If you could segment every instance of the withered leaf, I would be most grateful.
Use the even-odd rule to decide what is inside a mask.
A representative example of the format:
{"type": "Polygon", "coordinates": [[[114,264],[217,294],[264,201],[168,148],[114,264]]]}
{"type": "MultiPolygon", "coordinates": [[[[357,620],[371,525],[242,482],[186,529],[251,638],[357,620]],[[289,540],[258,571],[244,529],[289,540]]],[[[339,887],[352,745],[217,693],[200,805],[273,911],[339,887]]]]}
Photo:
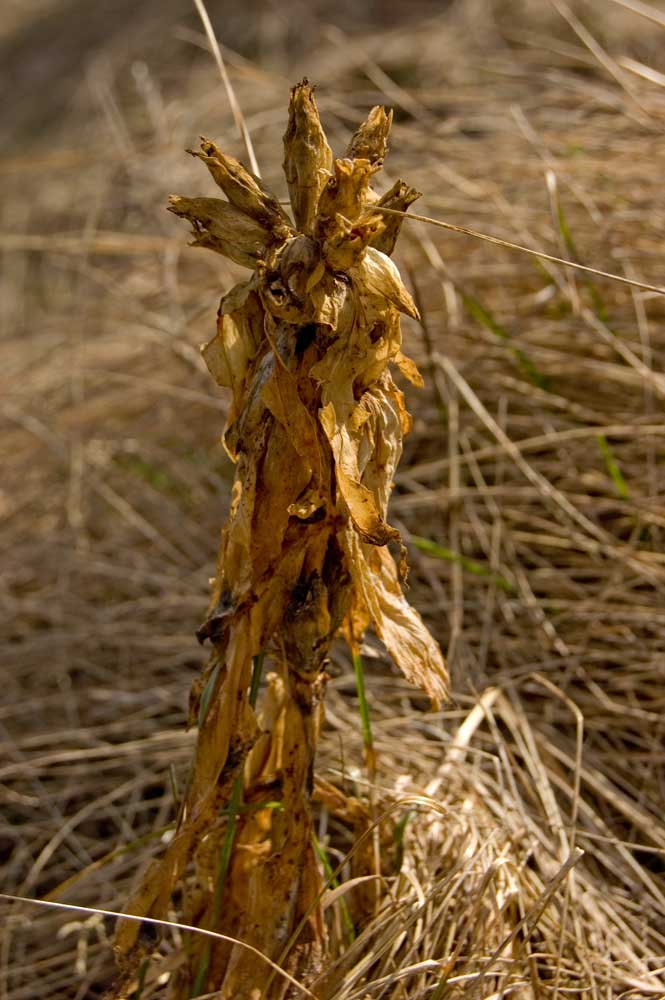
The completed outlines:
{"type": "Polygon", "coordinates": [[[387,255],[378,250],[373,246],[368,246],[364,256],[352,272],[354,279],[360,287],[365,287],[370,293],[382,297],[392,304],[400,311],[414,318],[419,319],[418,311],[410,294],[403,284],[397,267],[387,255]]]}
{"type": "MultiPolygon", "coordinates": [[[[192,222],[196,245],[207,247],[253,269],[252,279],[237,286],[221,301],[217,334],[202,351],[214,379],[233,394],[223,441],[236,464],[228,521],[224,529],[207,621],[199,634],[214,645],[205,684],[195,685],[192,704],[199,707],[198,743],[176,833],[160,861],[149,870],[128,909],[141,916],[166,916],[177,885],[183,888],[185,922],[212,927],[249,944],[274,961],[301,972],[326,950],[319,878],[312,845],[312,780],[326,678],[325,662],[334,633],[344,626],[354,644],[371,624],[404,675],[439,704],[447,695],[448,681],[442,653],[402,593],[399,571],[386,543],[400,535],[386,520],[392,480],[411,421],[390,370],[394,364],[415,384],[423,384],[415,364],[401,352],[400,312],[417,318],[417,309],[390,257],[402,221],[380,213],[380,206],[407,208],[418,193],[399,181],[380,200],[370,186],[386,152],[392,114],[375,107],[350,141],[347,158],[333,161],[309,84],[305,80],[292,90],[284,148],[284,166],[295,222],[295,231],[274,196],[238,162],[205,138],[197,153],[229,200],[171,198],[170,210],[192,222]],[[258,707],[260,726],[249,694],[252,660],[264,650],[272,668],[258,707]],[[228,804],[241,773],[246,810],[237,813],[229,852],[228,804]],[[284,950],[297,928],[309,928],[286,958],[284,950]],[[224,884],[218,884],[221,852],[229,858],[224,884]],[[268,798],[277,808],[262,808],[268,798]]],[[[244,1000],[263,994],[267,972],[246,949],[192,935],[184,974],[173,985],[173,1000],[185,1000],[195,980],[208,992],[244,1000]]],[[[123,924],[117,933],[120,953],[138,955],[136,925],[123,924]]],[[[284,996],[282,981],[265,990],[266,1000],[284,996]]]]}
{"type": "Polygon", "coordinates": [[[366,545],[354,532],[347,532],[345,538],[354,585],[354,599],[363,606],[375,630],[391,657],[410,683],[422,689],[430,698],[435,708],[447,699],[449,692],[448,672],[438,644],[434,641],[418,613],[407,601],[402,592],[395,563],[386,548],[366,545]]]}
{"type": "Polygon", "coordinates": [[[325,237],[325,220],[333,220],[337,214],[341,215],[347,220],[352,223],[359,219],[367,204],[367,195],[370,179],[375,170],[368,159],[336,159],[332,165],[333,173],[323,188],[318,204],[317,211],[318,221],[316,233],[318,238],[325,237]]]}
{"type": "Polygon", "coordinates": [[[332,220],[326,220],[326,226],[321,228],[325,234],[322,245],[324,256],[330,267],[336,271],[349,271],[361,261],[367,247],[384,228],[383,218],[375,214],[368,214],[355,222],[351,222],[338,213],[332,220]]]}
{"type": "Polygon", "coordinates": [[[287,511],[303,518],[310,517],[316,509],[324,504],[325,500],[321,493],[322,459],[315,420],[300,398],[296,379],[285,367],[282,363],[274,363],[270,379],[262,386],[262,398],[273,415],[282,425],[287,433],[289,441],[301,459],[311,478],[306,498],[302,497],[287,506],[287,511]]]}
{"type": "Polygon", "coordinates": [[[320,194],[329,177],[333,157],[322,128],[312,89],[306,79],[292,89],[287,129],[284,138],[284,167],[296,228],[306,234],[311,234],[313,227],[320,194]]]}
{"type": "Polygon", "coordinates": [[[348,282],[326,270],[324,265],[323,275],[308,291],[309,298],[313,309],[313,319],[316,324],[328,327],[330,330],[347,329],[351,326],[355,309],[354,299],[348,282]]]}
{"type": "Polygon", "coordinates": [[[210,372],[217,384],[232,389],[232,402],[228,416],[224,441],[231,457],[235,456],[232,428],[241,411],[253,364],[258,360],[262,345],[265,341],[263,327],[264,317],[254,277],[248,281],[235,286],[221,301],[218,316],[218,327],[216,336],[201,348],[202,355],[210,372]]]}
{"type": "Polygon", "coordinates": [[[219,199],[209,198],[187,198],[176,196],[170,196],[168,210],[192,223],[194,238],[192,245],[211,249],[248,268],[255,268],[259,258],[263,257],[273,238],[270,231],[230,204],[219,199]]]}
{"type": "Polygon", "coordinates": [[[351,140],[348,149],[348,156],[355,159],[366,159],[373,165],[382,166],[388,147],[388,140],[393,118],[393,112],[381,106],[375,106],[371,110],[366,120],[361,124],[351,140]]]}
{"type": "Polygon", "coordinates": [[[285,239],[292,235],[290,221],[275,196],[235,158],[222,152],[211,140],[201,137],[201,151],[187,150],[190,154],[202,160],[208,168],[212,177],[225,194],[231,204],[267,229],[271,230],[275,239],[285,239]]]}
{"type": "Polygon", "coordinates": [[[201,352],[209,370],[218,385],[232,389],[236,404],[240,402],[249,361],[256,355],[260,343],[261,329],[258,322],[252,321],[260,316],[260,307],[258,303],[251,303],[255,308],[244,308],[249,297],[253,292],[253,286],[249,281],[237,286],[221,301],[218,316],[218,331],[211,341],[201,347],[201,352]]]}
{"type": "MultiPolygon", "coordinates": [[[[390,539],[399,537],[399,532],[388,525],[380,514],[374,494],[362,484],[358,462],[358,443],[362,426],[359,406],[355,408],[348,421],[341,419],[332,400],[319,411],[319,419],[329,441],[334,459],[338,486],[356,528],[361,537],[372,544],[381,546],[386,544],[390,539]]],[[[367,418],[366,413],[361,416],[367,418]]]]}
{"type": "MultiPolygon", "coordinates": [[[[377,205],[402,212],[406,212],[411,204],[421,197],[421,193],[401,180],[397,180],[393,186],[379,198],[377,205]]],[[[384,230],[372,241],[372,245],[387,255],[392,255],[394,249],[404,221],[402,217],[383,213],[384,230]]]]}
{"type": "Polygon", "coordinates": [[[394,358],[395,363],[404,377],[416,387],[421,388],[424,386],[423,378],[414,361],[399,350],[394,358]]]}
{"type": "Polygon", "coordinates": [[[387,370],[375,385],[363,394],[360,405],[367,414],[367,419],[363,424],[358,450],[358,462],[363,484],[372,491],[381,514],[385,519],[396,468],[402,454],[403,398],[387,370]]]}

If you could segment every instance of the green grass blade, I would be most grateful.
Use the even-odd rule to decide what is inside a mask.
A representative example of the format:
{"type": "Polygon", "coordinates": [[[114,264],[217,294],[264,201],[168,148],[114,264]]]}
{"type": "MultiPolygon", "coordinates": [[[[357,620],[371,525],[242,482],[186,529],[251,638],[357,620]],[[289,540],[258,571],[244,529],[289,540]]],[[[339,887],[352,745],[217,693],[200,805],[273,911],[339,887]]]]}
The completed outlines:
{"type": "Polygon", "coordinates": [[[396,873],[400,872],[402,867],[404,856],[404,841],[405,831],[409,821],[414,814],[414,810],[407,810],[396,825],[394,833],[395,849],[395,869],[396,873]]]}
{"type": "Polygon", "coordinates": [[[620,498],[624,500],[630,500],[630,495],[626,481],[616,460],[613,452],[605,436],[601,434],[597,436],[598,444],[605,463],[606,470],[613,482],[617,493],[620,498]]]}
{"type": "Polygon", "coordinates": [[[505,328],[500,324],[489,310],[476,298],[457,286],[458,291],[467,310],[480,324],[484,326],[500,340],[505,343],[517,362],[524,375],[535,385],[544,390],[548,390],[548,380],[537,368],[533,362],[523,350],[513,345],[511,337],[505,328]]]}
{"type": "Polygon", "coordinates": [[[560,201],[557,196],[557,206],[556,210],[557,222],[566,250],[573,260],[578,261],[580,257],[569,226],[562,206],[560,201]]]}
{"type": "Polygon", "coordinates": [[[220,668],[219,661],[215,666],[206,684],[202,693],[199,707],[198,720],[198,726],[200,730],[205,719],[220,668]]]}
{"type": "Polygon", "coordinates": [[[359,705],[363,742],[368,757],[373,756],[373,739],[370,714],[366,696],[364,677],[364,668],[362,658],[359,652],[352,650],[352,658],[354,669],[359,705]]]}
{"type": "MultiPolygon", "coordinates": [[[[574,240],[562,205],[557,196],[557,208],[556,212],[558,227],[567,251],[573,261],[583,262],[574,240]]],[[[604,299],[597,287],[591,280],[587,279],[584,284],[590,295],[595,313],[602,322],[608,323],[609,315],[604,299]]]]}
{"type": "Polygon", "coordinates": [[[169,779],[174,803],[177,805],[180,797],[178,784],[176,770],[174,764],[170,762],[169,767],[169,779]]]}
{"type": "MultiPolygon", "coordinates": [[[[315,851],[323,866],[327,884],[333,888],[337,888],[340,884],[338,879],[334,875],[334,871],[326,850],[320,842],[314,831],[312,831],[312,837],[315,851]]],[[[345,899],[340,898],[339,903],[343,923],[351,941],[355,940],[356,934],[356,930],[345,899]]]]}
{"type": "Polygon", "coordinates": [[[416,548],[432,557],[460,565],[466,571],[477,576],[491,578],[497,587],[511,594],[515,589],[514,585],[504,577],[493,572],[491,568],[484,564],[471,559],[462,554],[449,549],[432,540],[416,535],[410,535],[410,541],[416,548]]]}
{"type": "Polygon", "coordinates": [[[138,972],[137,981],[137,986],[134,995],[134,1000],[141,1000],[146,977],[150,963],[150,959],[148,958],[142,962],[138,972]]]}
{"type": "MultiPolygon", "coordinates": [[[[254,803],[244,804],[237,805],[236,814],[244,814],[255,811],[269,809],[279,811],[284,809],[282,801],[272,800],[268,800],[254,803]]],[[[220,812],[220,816],[226,817],[231,815],[231,803],[228,807],[220,812]]]]}

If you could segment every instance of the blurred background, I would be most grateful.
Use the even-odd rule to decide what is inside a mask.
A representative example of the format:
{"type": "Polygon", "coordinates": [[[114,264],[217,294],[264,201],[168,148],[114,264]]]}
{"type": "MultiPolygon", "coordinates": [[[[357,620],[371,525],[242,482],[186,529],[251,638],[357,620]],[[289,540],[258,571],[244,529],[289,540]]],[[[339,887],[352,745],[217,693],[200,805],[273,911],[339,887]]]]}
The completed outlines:
{"type": "MultiPolygon", "coordinates": [[[[212,335],[219,296],[247,273],[214,254],[187,249],[187,229],[164,210],[168,194],[214,195],[211,179],[185,151],[202,133],[242,160],[246,155],[199,18],[190,0],[5,1],[0,16],[0,63],[5,84],[1,122],[0,287],[0,512],[3,705],[0,709],[0,855],[4,892],[120,910],[137,875],[173,820],[195,734],[185,730],[188,690],[204,659],[193,634],[203,617],[234,471],[219,442],[228,399],[210,380],[197,348],[212,335]]],[[[407,541],[411,560],[410,595],[448,656],[455,691],[451,704],[432,715],[368,637],[364,653],[382,796],[425,793],[444,811],[414,819],[406,856],[424,886],[436,886],[465,859],[459,902],[485,914],[454,961],[463,979],[540,898],[576,844],[585,851],[573,883],[562,883],[493,985],[504,990],[507,975],[527,977],[534,997],[564,988],[586,996],[665,996],[665,609],[664,297],[655,291],[613,281],[413,221],[405,224],[396,258],[424,319],[404,324],[405,346],[425,375],[425,390],[404,389],[415,420],[397,480],[390,516],[407,541]],[[499,858],[515,873],[489,901],[486,872],[499,858]]],[[[285,197],[281,147],[290,87],[305,75],[316,84],[321,118],[337,155],[372,104],[387,104],[396,116],[383,184],[402,177],[424,193],[414,211],[647,284],[664,285],[665,5],[634,0],[453,0],[441,3],[207,1],[207,8],[267,186],[285,197]]],[[[0,1000],[102,997],[112,978],[110,926],[101,916],[13,906],[6,908],[0,958],[0,1000]]],[[[343,647],[334,654],[320,769],[328,779],[362,795],[362,743],[352,668],[343,647]]],[[[321,828],[341,858],[350,833],[323,817],[321,828]]],[[[425,957],[441,959],[453,917],[431,941],[425,957]]],[[[142,996],[164,996],[156,973],[142,996]]]]}

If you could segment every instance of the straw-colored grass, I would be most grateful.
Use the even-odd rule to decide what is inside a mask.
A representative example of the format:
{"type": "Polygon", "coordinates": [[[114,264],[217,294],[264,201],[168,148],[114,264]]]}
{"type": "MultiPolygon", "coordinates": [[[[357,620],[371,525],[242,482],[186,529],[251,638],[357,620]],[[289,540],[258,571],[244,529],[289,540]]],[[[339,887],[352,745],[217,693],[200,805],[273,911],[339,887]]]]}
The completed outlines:
{"type": "MultiPolygon", "coordinates": [[[[377,775],[369,782],[353,662],[341,647],[334,657],[318,763],[316,838],[332,881],[324,899],[333,959],[307,987],[316,997],[660,997],[665,995],[665,741],[664,368],[664,297],[412,221],[404,224],[398,261],[424,319],[405,324],[405,347],[425,373],[426,390],[407,394],[414,420],[389,513],[410,544],[410,598],[446,651],[453,678],[453,701],[432,715],[370,639],[361,652],[377,775]]],[[[1,796],[3,892],[120,912],[147,861],[162,849],[175,818],[196,734],[185,731],[186,695],[202,661],[193,634],[204,617],[218,529],[226,516],[233,471],[217,440],[228,399],[211,384],[199,355],[221,292],[247,272],[184,246],[180,225],[163,210],[168,193],[200,189],[199,166],[181,153],[203,132],[242,159],[245,154],[204,36],[193,17],[160,20],[140,65],[129,26],[109,39],[106,60],[96,53],[63,120],[23,133],[3,153],[2,289],[3,363],[0,369],[3,659],[1,796]]],[[[662,286],[664,34],[653,5],[604,0],[572,5],[464,1],[436,15],[346,36],[319,7],[300,23],[302,47],[292,47],[294,27],[275,10],[271,31],[264,20],[244,54],[223,50],[266,184],[285,198],[280,153],[288,86],[305,74],[319,83],[318,104],[332,146],[343,147],[348,131],[378,102],[396,109],[387,182],[403,175],[424,193],[420,213],[650,284],[662,286]]],[[[111,921],[101,914],[3,903],[0,985],[1,1000],[102,997],[112,981],[111,921]]],[[[142,1000],[166,996],[182,934],[167,929],[139,990],[142,1000]]],[[[222,43],[235,45],[210,7],[222,43]]],[[[142,926],[147,950],[158,936],[142,926]]]]}

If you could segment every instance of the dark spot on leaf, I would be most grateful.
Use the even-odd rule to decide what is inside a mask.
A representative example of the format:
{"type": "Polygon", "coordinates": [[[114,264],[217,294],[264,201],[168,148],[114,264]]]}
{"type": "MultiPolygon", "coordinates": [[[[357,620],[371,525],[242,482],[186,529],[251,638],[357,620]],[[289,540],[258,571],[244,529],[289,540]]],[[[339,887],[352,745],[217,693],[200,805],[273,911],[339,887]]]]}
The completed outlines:
{"type": "Polygon", "coordinates": [[[154,947],[157,943],[159,939],[159,932],[158,927],[154,924],[143,920],[140,925],[139,938],[140,943],[147,947],[154,947]]]}
{"type": "Polygon", "coordinates": [[[295,350],[297,355],[300,357],[316,338],[317,330],[317,324],[311,323],[297,328],[296,337],[295,350]]]}
{"type": "Polygon", "coordinates": [[[234,609],[230,594],[226,592],[221,595],[220,600],[212,613],[204,623],[197,629],[196,634],[199,643],[203,644],[207,638],[214,644],[222,642],[230,624],[230,620],[233,614],[234,609]]]}

